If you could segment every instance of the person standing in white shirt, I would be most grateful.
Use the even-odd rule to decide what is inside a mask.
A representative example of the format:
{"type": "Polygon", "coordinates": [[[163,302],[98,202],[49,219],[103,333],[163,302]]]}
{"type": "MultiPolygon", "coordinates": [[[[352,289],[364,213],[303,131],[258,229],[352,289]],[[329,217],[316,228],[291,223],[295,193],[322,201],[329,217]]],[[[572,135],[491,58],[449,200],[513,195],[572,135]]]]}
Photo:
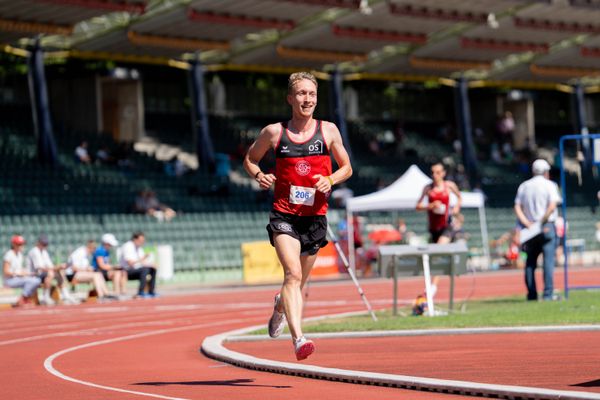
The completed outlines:
{"type": "Polygon", "coordinates": [[[522,244],[527,255],[525,271],[525,280],[527,288],[527,300],[538,300],[535,278],[535,270],[539,255],[543,254],[544,287],[543,300],[551,300],[555,299],[553,292],[555,253],[557,239],[555,221],[558,215],[557,206],[562,201],[557,184],[550,180],[550,165],[544,159],[536,159],[532,165],[533,177],[520,185],[516,195],[514,208],[518,221],[522,228],[532,228],[536,223],[541,225],[541,233],[522,244]]]}
{"type": "Polygon", "coordinates": [[[25,239],[19,235],[14,235],[11,239],[11,249],[6,252],[3,258],[3,278],[4,286],[12,288],[22,288],[22,294],[14,306],[21,306],[31,304],[33,299],[37,293],[37,289],[41,283],[40,278],[34,276],[24,267],[23,248],[25,244],[25,239]]]}
{"type": "Polygon", "coordinates": [[[55,280],[60,291],[62,301],[69,304],[79,304],[78,300],[71,296],[65,284],[66,279],[64,273],[60,266],[55,266],[50,257],[47,249],[49,241],[46,235],[40,235],[36,244],[28,253],[27,258],[27,265],[30,271],[38,276],[42,282],[43,292],[41,301],[47,305],[53,305],[54,301],[51,297],[52,282],[55,280]]]}
{"type": "Polygon", "coordinates": [[[149,254],[145,254],[143,247],[145,241],[145,237],[143,233],[138,231],[133,233],[131,240],[125,243],[121,248],[120,265],[127,273],[129,280],[139,280],[139,287],[137,297],[144,298],[152,298],[156,296],[155,290],[156,278],[156,268],[150,260],[149,254]],[[148,276],[150,276],[147,294],[145,289],[148,280],[148,276]]]}

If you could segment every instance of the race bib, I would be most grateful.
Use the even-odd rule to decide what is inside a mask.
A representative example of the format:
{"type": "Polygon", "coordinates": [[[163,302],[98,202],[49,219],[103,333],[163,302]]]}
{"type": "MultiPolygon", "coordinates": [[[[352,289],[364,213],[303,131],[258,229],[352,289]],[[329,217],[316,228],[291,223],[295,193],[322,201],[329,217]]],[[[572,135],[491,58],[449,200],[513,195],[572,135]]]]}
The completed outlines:
{"type": "Polygon", "coordinates": [[[441,215],[445,215],[446,211],[446,206],[445,204],[441,204],[441,205],[435,208],[434,208],[433,212],[436,214],[441,215]]]}
{"type": "Polygon", "coordinates": [[[311,206],[314,204],[314,200],[316,192],[316,188],[311,188],[291,185],[290,189],[289,202],[293,204],[298,204],[307,206],[311,206]]]}

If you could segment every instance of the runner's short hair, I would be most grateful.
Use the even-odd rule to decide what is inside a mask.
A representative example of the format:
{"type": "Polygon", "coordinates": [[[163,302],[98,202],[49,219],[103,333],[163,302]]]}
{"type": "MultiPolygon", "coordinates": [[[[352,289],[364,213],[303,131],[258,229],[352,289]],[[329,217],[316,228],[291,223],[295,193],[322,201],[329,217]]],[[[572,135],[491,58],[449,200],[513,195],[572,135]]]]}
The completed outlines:
{"type": "Polygon", "coordinates": [[[301,71],[303,72],[296,72],[291,74],[288,80],[288,93],[291,93],[295,84],[299,81],[305,79],[310,81],[314,83],[317,88],[318,84],[316,79],[314,75],[308,72],[301,71]]]}
{"type": "Polygon", "coordinates": [[[430,168],[431,168],[437,165],[441,165],[444,170],[447,170],[446,166],[442,160],[435,160],[431,163],[430,168]]]}

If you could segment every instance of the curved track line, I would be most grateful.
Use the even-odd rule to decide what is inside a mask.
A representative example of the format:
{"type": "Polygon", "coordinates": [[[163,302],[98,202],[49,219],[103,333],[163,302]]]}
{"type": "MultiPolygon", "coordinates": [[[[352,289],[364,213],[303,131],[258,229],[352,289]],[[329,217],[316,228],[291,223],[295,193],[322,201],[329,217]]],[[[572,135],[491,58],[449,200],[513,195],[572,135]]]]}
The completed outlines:
{"type": "MultiPolygon", "coordinates": [[[[158,325],[165,325],[172,324],[186,318],[189,318],[189,315],[183,313],[176,318],[170,318],[172,319],[150,321],[144,320],[122,324],[115,324],[108,326],[102,326],[63,332],[56,332],[32,336],[0,341],[0,346],[2,346],[14,344],[28,342],[56,337],[74,336],[84,334],[101,332],[107,330],[113,330],[119,328],[131,328],[158,325]]],[[[262,311],[245,311],[238,314],[248,315],[251,314],[258,314],[262,311]]]]}
{"type": "MultiPolygon", "coordinates": [[[[417,377],[413,376],[389,374],[321,367],[316,365],[281,362],[259,358],[230,350],[223,346],[230,336],[242,335],[264,326],[260,325],[231,331],[207,337],[202,343],[201,350],[205,355],[214,359],[248,369],[326,380],[401,388],[402,389],[433,391],[444,393],[474,396],[497,396],[508,399],[600,399],[600,394],[595,393],[547,389],[543,388],[506,385],[488,384],[476,382],[417,377]]],[[[456,334],[457,329],[452,329],[450,333],[456,334]]],[[[480,331],[479,334],[488,332],[480,331]]]]}
{"type": "Polygon", "coordinates": [[[56,369],[53,364],[56,359],[66,354],[87,348],[109,344],[122,341],[130,340],[157,335],[197,329],[245,321],[245,319],[234,319],[225,321],[210,323],[197,324],[189,326],[151,331],[119,337],[97,341],[84,344],[68,348],[55,353],[45,359],[44,364],[45,369],[53,375],[61,379],[86,386],[100,389],[124,393],[157,398],[168,400],[190,400],[182,398],[173,397],[150,393],[130,390],[113,387],[82,380],[65,375],[56,369]]]}

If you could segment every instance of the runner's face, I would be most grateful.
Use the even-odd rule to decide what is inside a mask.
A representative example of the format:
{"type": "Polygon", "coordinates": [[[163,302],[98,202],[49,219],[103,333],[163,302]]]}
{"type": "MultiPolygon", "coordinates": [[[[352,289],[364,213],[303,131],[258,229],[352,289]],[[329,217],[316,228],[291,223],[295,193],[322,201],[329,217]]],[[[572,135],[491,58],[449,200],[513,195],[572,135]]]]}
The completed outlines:
{"type": "Polygon", "coordinates": [[[444,168],[440,165],[435,165],[431,168],[432,176],[434,181],[437,182],[443,181],[445,177],[445,172],[444,168]]]}
{"type": "Polygon", "coordinates": [[[317,89],[315,84],[309,80],[303,79],[297,82],[296,82],[291,93],[287,97],[288,103],[291,105],[293,114],[296,115],[307,118],[312,116],[317,102],[317,89]]]}

